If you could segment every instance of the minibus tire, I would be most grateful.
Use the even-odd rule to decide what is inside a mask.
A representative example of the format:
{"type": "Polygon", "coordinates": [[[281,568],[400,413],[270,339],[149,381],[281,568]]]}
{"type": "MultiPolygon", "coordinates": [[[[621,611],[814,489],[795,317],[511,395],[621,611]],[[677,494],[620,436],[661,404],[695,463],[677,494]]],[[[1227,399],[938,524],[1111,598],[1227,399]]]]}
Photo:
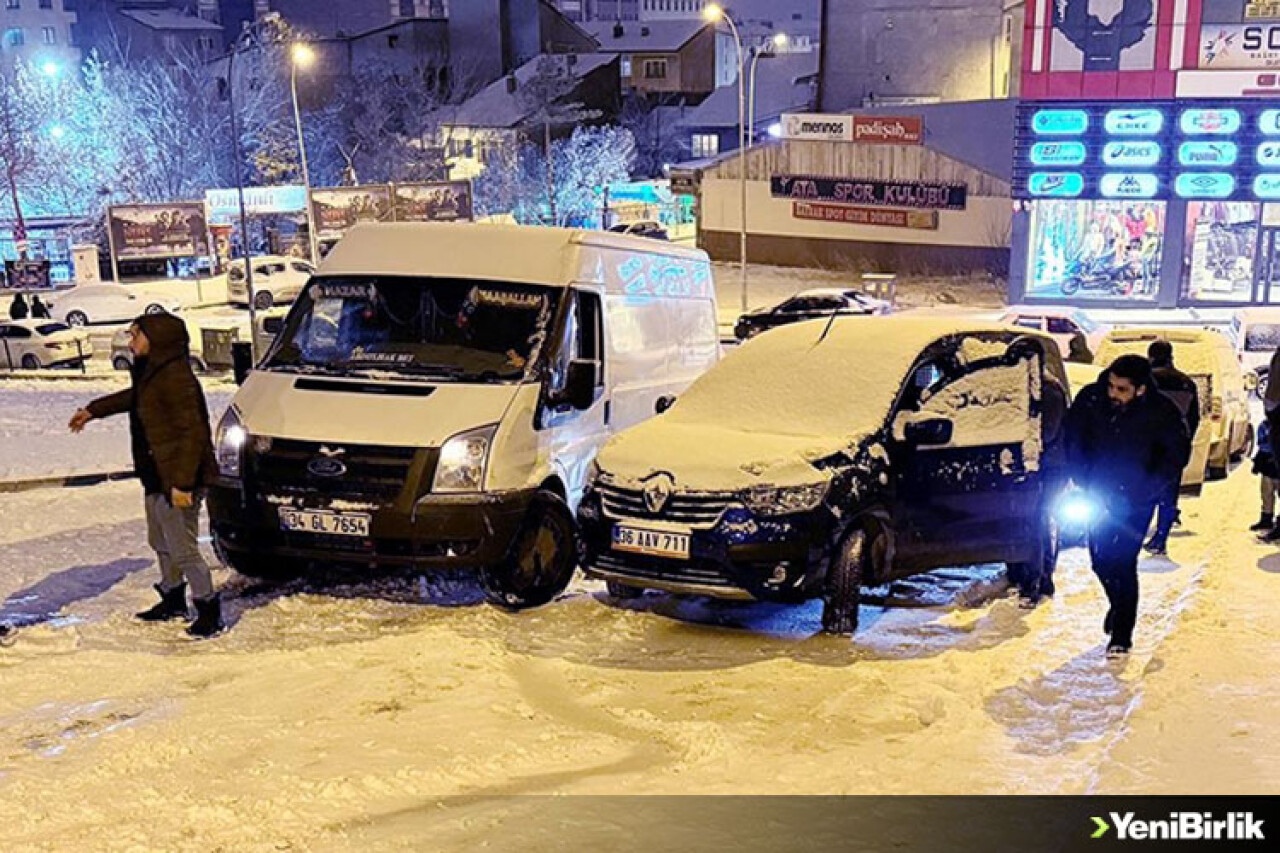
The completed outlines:
{"type": "Polygon", "coordinates": [[[857,527],[848,533],[837,549],[827,573],[823,596],[822,631],[827,634],[852,636],[857,630],[861,590],[870,550],[868,546],[868,533],[861,527],[857,527]]]}
{"type": "Polygon", "coordinates": [[[538,491],[532,500],[506,559],[496,565],[483,568],[480,573],[481,584],[489,601],[494,605],[513,611],[540,606],[551,601],[567,588],[573,577],[577,562],[577,532],[575,520],[563,498],[551,491],[538,491]]]}

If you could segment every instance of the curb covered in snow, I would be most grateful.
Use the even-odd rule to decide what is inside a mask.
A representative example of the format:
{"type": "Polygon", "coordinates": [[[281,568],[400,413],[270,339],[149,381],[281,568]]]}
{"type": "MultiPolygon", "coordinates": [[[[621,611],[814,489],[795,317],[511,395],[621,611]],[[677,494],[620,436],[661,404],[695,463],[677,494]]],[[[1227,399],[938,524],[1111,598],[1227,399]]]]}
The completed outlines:
{"type": "Polygon", "coordinates": [[[88,486],[117,481],[132,479],[137,475],[132,469],[106,472],[48,477],[9,481],[0,481],[0,493],[16,493],[45,488],[67,488],[88,486]]]}

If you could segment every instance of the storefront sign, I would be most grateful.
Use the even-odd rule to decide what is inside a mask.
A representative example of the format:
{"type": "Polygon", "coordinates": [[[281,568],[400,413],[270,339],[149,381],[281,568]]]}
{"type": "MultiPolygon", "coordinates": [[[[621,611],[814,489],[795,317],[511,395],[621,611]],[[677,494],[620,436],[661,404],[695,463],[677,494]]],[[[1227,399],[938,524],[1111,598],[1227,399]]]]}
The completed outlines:
{"type": "Polygon", "coordinates": [[[1280,110],[1274,109],[1268,109],[1263,111],[1259,114],[1257,124],[1259,132],[1268,136],[1280,135],[1280,110]]]}
{"type": "Polygon", "coordinates": [[[786,113],[781,116],[782,135],[784,139],[816,141],[853,141],[853,115],[803,113],[786,113]]]}
{"type": "Polygon", "coordinates": [[[1260,166],[1267,168],[1280,168],[1280,142],[1266,142],[1259,145],[1255,152],[1255,162],[1260,166]]]}
{"type": "Polygon", "coordinates": [[[1229,135],[1238,132],[1241,126],[1241,116],[1239,111],[1234,109],[1189,109],[1182,112],[1180,122],[1182,132],[1189,135],[1202,135],[1206,134],[1229,135]]]}
{"type": "Polygon", "coordinates": [[[1157,109],[1115,109],[1107,112],[1104,121],[1104,127],[1108,135],[1122,135],[1147,136],[1159,134],[1164,125],[1164,113],[1157,109]]]}
{"type": "Polygon", "coordinates": [[[397,184],[393,186],[394,219],[398,222],[448,222],[473,220],[472,188],[469,181],[450,181],[415,184],[397,184]]]}
{"type": "Polygon", "coordinates": [[[1175,193],[1182,198],[1202,198],[1219,199],[1231,197],[1235,190],[1235,179],[1233,175],[1225,173],[1190,172],[1179,174],[1175,180],[1175,193]]]}
{"type": "Polygon", "coordinates": [[[1258,199],[1271,201],[1280,200],[1280,174],[1276,173],[1258,174],[1253,181],[1253,194],[1258,199]]]}
{"type": "Polygon", "coordinates": [[[1274,68],[1280,66],[1280,23],[1253,23],[1244,25],[1218,24],[1204,24],[1201,33],[1199,68],[1204,69],[1245,69],[1274,68]]]}
{"type": "Polygon", "coordinates": [[[1238,156],[1238,147],[1236,143],[1225,141],[1218,142],[1200,141],[1189,141],[1181,143],[1178,150],[1178,163],[1183,166],[1197,166],[1201,167],[1212,166],[1230,166],[1236,163],[1238,156]]]}
{"type": "Polygon", "coordinates": [[[1030,162],[1036,166],[1072,166],[1084,164],[1086,157],[1086,148],[1083,142],[1069,141],[1061,142],[1037,142],[1032,145],[1029,156],[1030,162]]]}
{"type": "Polygon", "coordinates": [[[1030,175],[1028,179],[1028,191],[1031,196],[1042,197],[1075,198],[1082,194],[1084,187],[1084,180],[1082,174],[1073,172],[1063,173],[1046,173],[1038,172],[1030,175]]]}
{"type": "Polygon", "coordinates": [[[775,175],[771,177],[771,194],[775,197],[799,200],[892,207],[957,210],[965,209],[967,197],[967,186],[962,184],[940,184],[877,180],[775,175]]]}
{"type": "Polygon", "coordinates": [[[793,201],[793,217],[799,219],[862,225],[931,230],[938,229],[939,213],[935,210],[914,210],[884,209],[793,201]]]}
{"type": "Polygon", "coordinates": [[[673,195],[688,196],[697,196],[700,188],[700,173],[694,170],[672,168],[668,174],[670,190],[673,195]]]}
{"type": "Polygon", "coordinates": [[[1079,135],[1085,133],[1089,126],[1089,118],[1088,113],[1082,110],[1066,109],[1043,109],[1037,111],[1032,118],[1032,130],[1039,135],[1079,135]]]}
{"type": "MultiPolygon", "coordinates": [[[[244,190],[246,213],[251,216],[277,214],[293,214],[304,213],[306,209],[306,189],[299,185],[270,187],[251,187],[244,190]]],[[[225,223],[238,218],[240,210],[237,189],[217,189],[206,191],[206,200],[210,221],[225,223]]]]}
{"type": "Polygon", "coordinates": [[[1245,4],[1244,19],[1265,19],[1280,18],[1280,0],[1250,0],[1245,4]]]}
{"type": "Polygon", "coordinates": [[[1160,162],[1161,152],[1161,147],[1158,142],[1148,141],[1127,141],[1123,142],[1108,142],[1103,149],[1103,162],[1109,166],[1136,167],[1152,166],[1160,162]]]}
{"type": "Polygon", "coordinates": [[[109,208],[108,219],[111,246],[118,260],[160,259],[204,256],[210,254],[204,204],[197,202],[164,204],[115,205],[109,208]]]}
{"type": "Polygon", "coordinates": [[[389,221],[392,217],[392,209],[390,187],[386,185],[364,185],[366,186],[316,189],[311,192],[312,214],[318,240],[338,239],[351,227],[360,221],[389,221]]]}
{"type": "Polygon", "coordinates": [[[1112,173],[1101,176],[1100,185],[1100,192],[1103,197],[1110,198],[1146,199],[1153,198],[1158,192],[1159,182],[1156,176],[1148,174],[1134,174],[1112,173]]]}
{"type": "Polygon", "coordinates": [[[1181,71],[1177,72],[1176,95],[1180,98],[1280,97],[1280,74],[1274,71],[1198,71],[1181,71]]]}
{"type": "Polygon", "coordinates": [[[923,140],[923,120],[919,117],[874,116],[859,115],[853,117],[853,141],[864,143],[901,144],[921,144],[923,140]]]}
{"type": "Polygon", "coordinates": [[[46,259],[5,260],[4,280],[5,286],[9,289],[25,291],[51,289],[53,285],[51,275],[51,261],[46,259]]]}

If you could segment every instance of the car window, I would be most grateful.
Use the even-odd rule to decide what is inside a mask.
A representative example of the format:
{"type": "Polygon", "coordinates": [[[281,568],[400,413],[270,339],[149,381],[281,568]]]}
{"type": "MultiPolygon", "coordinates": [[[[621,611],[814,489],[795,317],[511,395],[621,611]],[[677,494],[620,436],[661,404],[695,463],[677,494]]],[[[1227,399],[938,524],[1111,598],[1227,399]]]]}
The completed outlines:
{"type": "Polygon", "coordinates": [[[291,262],[290,266],[295,271],[307,275],[311,275],[313,271],[309,265],[299,262],[291,262]]]}
{"type": "Polygon", "coordinates": [[[1071,318],[1078,327],[1086,334],[1094,334],[1098,329],[1097,324],[1086,315],[1081,312],[1075,312],[1071,318]]]}
{"type": "Polygon", "coordinates": [[[1024,465],[1037,452],[1040,440],[1039,415],[1032,415],[1032,392],[1040,371],[1040,358],[1031,356],[1013,364],[993,363],[971,370],[924,392],[914,420],[947,419],[953,424],[952,440],[947,447],[958,448],[1022,444],[1024,465]]]}
{"type": "Polygon", "coordinates": [[[1248,352],[1271,352],[1280,347],[1280,323],[1258,323],[1249,325],[1245,334],[1244,349],[1248,352]]]}
{"type": "Polygon", "coordinates": [[[228,272],[229,279],[237,281],[243,280],[245,277],[245,272],[243,266],[232,266],[228,272]]]}
{"type": "Polygon", "coordinates": [[[778,313],[795,313],[807,310],[808,299],[796,297],[786,301],[780,304],[775,310],[778,313]]]}
{"type": "Polygon", "coordinates": [[[48,335],[71,330],[65,324],[57,323],[49,323],[37,327],[37,332],[42,335],[48,335]]]}
{"type": "Polygon", "coordinates": [[[829,311],[842,309],[848,307],[848,304],[844,298],[836,296],[811,297],[809,310],[814,311],[829,311]]]}
{"type": "Polygon", "coordinates": [[[1038,317],[1017,316],[1013,321],[1012,325],[1037,330],[1042,330],[1042,319],[1038,317]]]}
{"type": "Polygon", "coordinates": [[[1047,328],[1049,333],[1054,334],[1075,334],[1078,330],[1074,323],[1066,318],[1051,317],[1047,319],[1047,328]]]}
{"type": "Polygon", "coordinates": [[[27,328],[15,325],[6,327],[7,333],[5,337],[12,339],[23,339],[32,337],[32,332],[27,328]]]}

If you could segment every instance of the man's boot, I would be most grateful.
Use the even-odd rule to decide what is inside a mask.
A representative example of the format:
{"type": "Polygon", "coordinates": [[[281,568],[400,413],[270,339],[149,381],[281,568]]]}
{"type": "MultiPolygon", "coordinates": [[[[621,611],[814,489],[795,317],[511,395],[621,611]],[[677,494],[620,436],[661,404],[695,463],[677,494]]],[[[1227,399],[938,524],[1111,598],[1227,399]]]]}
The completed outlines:
{"type": "Polygon", "coordinates": [[[159,584],[154,585],[162,600],[152,607],[136,614],[136,618],[143,621],[154,622],[187,618],[186,584],[183,583],[173,589],[167,591],[159,584]]]}
{"type": "Polygon", "coordinates": [[[194,601],[197,617],[187,629],[188,635],[198,638],[209,638],[223,631],[225,627],[222,621],[220,599],[216,593],[208,599],[198,599],[194,601]]]}
{"type": "Polygon", "coordinates": [[[1280,524],[1278,524],[1267,532],[1259,536],[1259,538],[1263,543],[1272,544],[1280,542],[1280,524]]]}
{"type": "Polygon", "coordinates": [[[1269,513],[1262,513],[1258,522],[1257,522],[1248,529],[1252,532],[1261,533],[1269,531],[1275,526],[1275,521],[1273,515],[1269,513]]]}

